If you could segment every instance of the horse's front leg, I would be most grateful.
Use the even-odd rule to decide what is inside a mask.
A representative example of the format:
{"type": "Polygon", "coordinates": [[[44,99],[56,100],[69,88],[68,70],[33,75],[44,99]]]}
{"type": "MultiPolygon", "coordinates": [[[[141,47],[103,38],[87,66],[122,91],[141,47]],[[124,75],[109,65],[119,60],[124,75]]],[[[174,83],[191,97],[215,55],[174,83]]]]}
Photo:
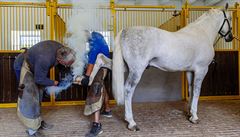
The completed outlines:
{"type": "Polygon", "coordinates": [[[199,122],[197,114],[197,110],[199,97],[201,89],[202,82],[208,70],[208,67],[204,68],[202,68],[194,72],[194,82],[193,93],[191,107],[190,111],[191,115],[190,119],[189,117],[190,122],[194,123],[194,124],[199,122]]]}
{"type": "Polygon", "coordinates": [[[191,115],[190,112],[192,102],[192,98],[193,92],[192,94],[193,90],[193,72],[189,72],[191,71],[187,72],[186,73],[188,84],[188,98],[189,96],[188,100],[187,111],[187,116],[190,116],[191,115]]]}
{"type": "Polygon", "coordinates": [[[132,99],[134,91],[141,77],[143,71],[140,73],[133,73],[130,71],[127,79],[125,85],[125,119],[128,123],[128,129],[134,131],[139,131],[140,129],[138,128],[136,123],[133,118],[132,105],[132,99]]]}

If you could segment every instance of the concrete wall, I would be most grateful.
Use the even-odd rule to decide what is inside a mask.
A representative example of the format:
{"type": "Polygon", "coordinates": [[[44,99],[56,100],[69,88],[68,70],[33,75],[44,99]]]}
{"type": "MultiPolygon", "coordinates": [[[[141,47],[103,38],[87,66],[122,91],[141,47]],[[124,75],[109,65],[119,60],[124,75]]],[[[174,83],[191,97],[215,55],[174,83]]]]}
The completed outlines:
{"type": "Polygon", "coordinates": [[[181,100],[181,72],[165,72],[155,68],[149,68],[151,69],[146,69],[142,77],[140,82],[135,91],[134,97],[133,100],[135,102],[155,102],[166,101],[181,100]]]}

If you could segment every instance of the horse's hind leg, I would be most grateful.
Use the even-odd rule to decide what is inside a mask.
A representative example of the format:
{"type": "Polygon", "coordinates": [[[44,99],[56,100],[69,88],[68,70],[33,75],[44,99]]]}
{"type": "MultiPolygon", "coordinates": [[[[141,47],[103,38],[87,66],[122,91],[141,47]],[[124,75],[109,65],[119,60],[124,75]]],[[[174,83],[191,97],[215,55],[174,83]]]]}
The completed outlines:
{"type": "Polygon", "coordinates": [[[202,82],[208,70],[208,67],[204,68],[200,68],[194,72],[194,82],[193,93],[191,107],[190,114],[191,112],[191,117],[189,118],[190,122],[194,123],[198,123],[198,119],[197,112],[198,102],[201,89],[202,82]]]}
{"type": "Polygon", "coordinates": [[[125,119],[128,123],[128,129],[132,130],[133,131],[138,131],[139,129],[136,124],[136,123],[133,118],[132,107],[132,99],[134,91],[136,87],[139,82],[143,72],[145,68],[143,70],[139,70],[139,69],[136,71],[132,71],[134,70],[129,69],[129,74],[125,84],[125,119]]]}

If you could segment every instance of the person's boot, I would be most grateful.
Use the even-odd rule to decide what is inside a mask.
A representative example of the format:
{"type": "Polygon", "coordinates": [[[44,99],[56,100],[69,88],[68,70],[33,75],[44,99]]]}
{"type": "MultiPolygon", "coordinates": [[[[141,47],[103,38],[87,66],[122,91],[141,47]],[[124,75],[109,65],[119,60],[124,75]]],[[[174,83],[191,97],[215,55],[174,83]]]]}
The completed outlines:
{"type": "Polygon", "coordinates": [[[38,131],[36,131],[29,129],[27,130],[26,131],[26,132],[28,136],[29,137],[44,137],[46,136],[37,130],[38,131]]]}
{"type": "Polygon", "coordinates": [[[103,110],[100,114],[104,116],[105,117],[111,118],[112,116],[112,111],[111,110],[109,111],[103,110]]]}
{"type": "Polygon", "coordinates": [[[101,123],[99,123],[93,122],[91,129],[89,132],[89,133],[86,134],[85,137],[95,137],[100,134],[103,133],[102,127],[101,123]]]}
{"type": "Polygon", "coordinates": [[[54,128],[53,127],[53,125],[49,124],[47,124],[44,120],[43,122],[42,120],[40,129],[46,130],[54,128]]]}

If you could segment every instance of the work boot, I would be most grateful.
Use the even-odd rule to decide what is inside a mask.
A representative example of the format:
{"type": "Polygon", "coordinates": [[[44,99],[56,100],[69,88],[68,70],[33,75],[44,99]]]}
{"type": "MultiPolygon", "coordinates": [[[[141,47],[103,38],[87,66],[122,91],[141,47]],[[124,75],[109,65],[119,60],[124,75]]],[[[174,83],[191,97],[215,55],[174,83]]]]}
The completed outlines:
{"type": "Polygon", "coordinates": [[[38,131],[34,132],[36,133],[30,134],[30,133],[27,129],[26,132],[28,136],[29,137],[47,137],[45,135],[38,131]]]}
{"type": "Polygon", "coordinates": [[[110,111],[103,110],[100,114],[104,116],[105,117],[111,118],[112,117],[112,113],[110,109],[110,111]]]}
{"type": "Polygon", "coordinates": [[[48,124],[44,121],[41,122],[41,127],[40,128],[44,130],[52,129],[53,127],[53,125],[49,124],[48,124]]]}
{"type": "Polygon", "coordinates": [[[101,123],[99,123],[93,122],[91,130],[90,129],[89,133],[86,134],[85,137],[95,137],[100,134],[103,133],[102,127],[101,123]]]}

